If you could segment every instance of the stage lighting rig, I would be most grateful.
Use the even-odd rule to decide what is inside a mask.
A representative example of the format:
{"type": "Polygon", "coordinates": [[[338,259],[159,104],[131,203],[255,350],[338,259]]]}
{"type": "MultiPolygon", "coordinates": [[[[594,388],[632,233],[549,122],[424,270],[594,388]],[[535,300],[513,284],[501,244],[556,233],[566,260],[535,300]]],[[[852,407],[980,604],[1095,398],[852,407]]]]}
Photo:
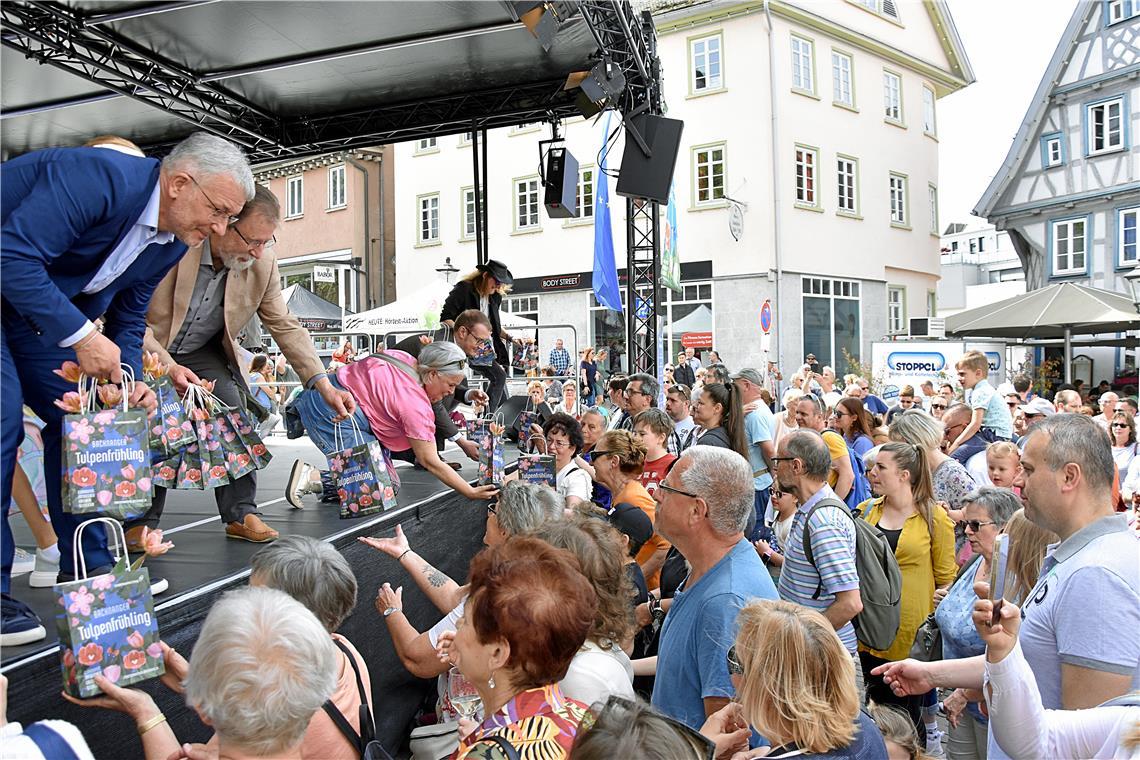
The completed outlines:
{"type": "Polygon", "coordinates": [[[502,3],[506,8],[514,20],[521,22],[540,43],[545,51],[549,51],[562,25],[579,12],[579,3],[575,0],[548,0],[544,2],[530,0],[521,2],[506,1],[502,3]]]}

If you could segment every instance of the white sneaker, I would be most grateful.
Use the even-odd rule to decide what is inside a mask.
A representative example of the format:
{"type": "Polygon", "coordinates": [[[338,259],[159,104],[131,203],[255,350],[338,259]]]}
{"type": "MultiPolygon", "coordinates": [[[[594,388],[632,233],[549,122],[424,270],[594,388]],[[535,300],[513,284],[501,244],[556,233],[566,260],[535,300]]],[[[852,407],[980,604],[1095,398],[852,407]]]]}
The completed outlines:
{"type": "Polygon", "coordinates": [[[165,578],[157,577],[151,577],[150,589],[152,596],[156,596],[168,590],[169,586],[169,582],[165,578]]]}
{"type": "Polygon", "coordinates": [[[285,492],[285,499],[294,509],[304,509],[303,498],[305,494],[314,493],[320,494],[323,490],[319,482],[315,484],[310,478],[314,470],[312,466],[298,459],[293,463],[285,492]]]}
{"type": "Polygon", "coordinates": [[[10,576],[14,577],[26,574],[33,571],[35,564],[35,557],[29,552],[16,546],[10,576]]]}
{"type": "Polygon", "coordinates": [[[43,550],[37,549],[34,561],[34,568],[29,577],[29,586],[36,588],[47,588],[55,585],[59,569],[58,548],[54,552],[54,558],[43,550]]]}
{"type": "Polygon", "coordinates": [[[946,756],[942,746],[942,741],[945,735],[940,729],[932,733],[928,731],[926,739],[926,754],[934,758],[945,758],[946,756]]]}

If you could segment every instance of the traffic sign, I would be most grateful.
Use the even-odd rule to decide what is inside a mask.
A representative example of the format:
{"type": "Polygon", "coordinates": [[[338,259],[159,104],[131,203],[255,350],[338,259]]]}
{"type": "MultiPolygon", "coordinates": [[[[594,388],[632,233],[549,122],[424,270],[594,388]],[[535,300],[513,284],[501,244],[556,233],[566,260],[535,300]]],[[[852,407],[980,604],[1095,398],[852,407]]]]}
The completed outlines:
{"type": "Polygon", "coordinates": [[[765,300],[760,311],[760,324],[764,334],[768,334],[771,329],[773,317],[773,311],[771,305],[770,300],[765,300]]]}

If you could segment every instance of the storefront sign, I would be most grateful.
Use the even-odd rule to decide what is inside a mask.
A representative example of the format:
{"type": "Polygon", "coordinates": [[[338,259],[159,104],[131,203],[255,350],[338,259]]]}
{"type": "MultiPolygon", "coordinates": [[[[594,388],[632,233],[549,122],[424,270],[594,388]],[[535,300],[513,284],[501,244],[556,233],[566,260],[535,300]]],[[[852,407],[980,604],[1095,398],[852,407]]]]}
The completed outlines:
{"type": "Polygon", "coordinates": [[[315,265],[313,269],[313,282],[336,283],[336,270],[333,266],[315,265]]]}
{"type": "Polygon", "coordinates": [[[550,290],[573,289],[583,287],[582,281],[584,276],[580,273],[554,277],[542,278],[540,282],[540,290],[550,290]]]}
{"type": "Polygon", "coordinates": [[[713,344],[712,339],[712,331],[708,332],[686,332],[681,335],[681,344],[683,348],[692,348],[696,349],[701,348],[712,348],[713,344]]]}

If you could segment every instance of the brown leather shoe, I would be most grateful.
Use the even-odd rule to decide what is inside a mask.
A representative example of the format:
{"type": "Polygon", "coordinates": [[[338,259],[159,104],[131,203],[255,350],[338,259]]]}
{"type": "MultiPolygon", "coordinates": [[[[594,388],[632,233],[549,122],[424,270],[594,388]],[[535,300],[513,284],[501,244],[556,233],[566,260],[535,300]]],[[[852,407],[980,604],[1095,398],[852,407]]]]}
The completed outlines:
{"type": "Polygon", "coordinates": [[[241,523],[237,522],[228,523],[225,528],[227,537],[258,543],[268,542],[279,538],[279,533],[265,524],[258,515],[251,513],[246,515],[241,523]]]}
{"type": "Polygon", "coordinates": [[[145,549],[142,543],[142,533],[145,526],[140,525],[127,530],[125,534],[127,552],[137,554],[145,553],[145,549]]]}

